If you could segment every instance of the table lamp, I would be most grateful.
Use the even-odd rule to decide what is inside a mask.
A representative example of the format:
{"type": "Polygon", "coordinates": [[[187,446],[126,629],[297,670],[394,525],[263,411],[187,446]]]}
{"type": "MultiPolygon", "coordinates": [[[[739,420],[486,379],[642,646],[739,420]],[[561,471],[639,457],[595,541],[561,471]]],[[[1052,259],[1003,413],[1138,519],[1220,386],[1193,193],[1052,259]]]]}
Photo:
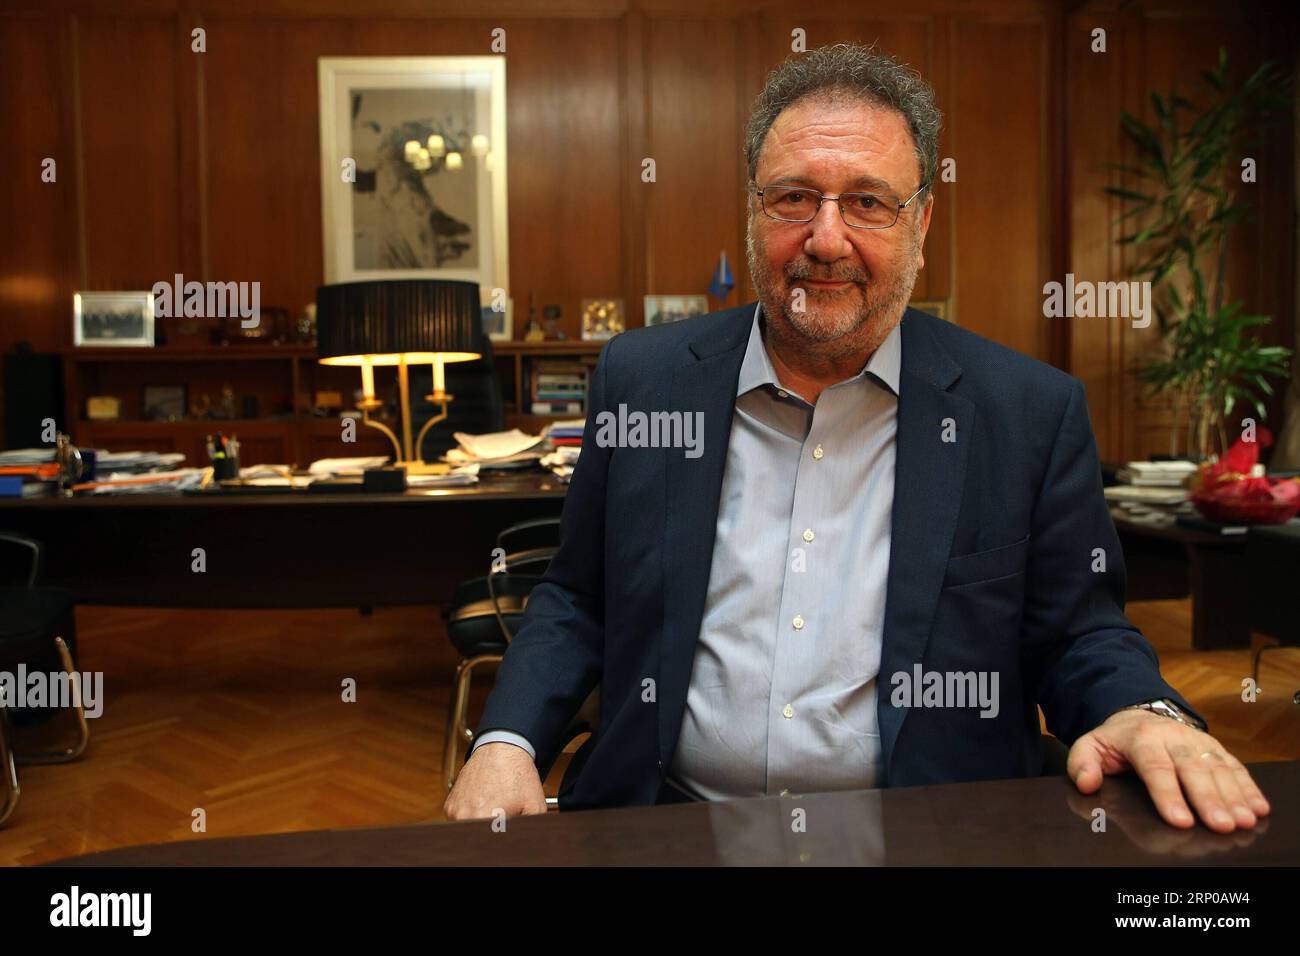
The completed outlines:
{"type": "Polygon", "coordinates": [[[406,468],[409,474],[445,473],[447,466],[423,463],[419,451],[428,428],[448,418],[447,405],[455,397],[445,391],[444,364],[479,359],[484,351],[479,289],[476,282],[445,280],[354,281],[317,288],[317,355],[321,365],[360,366],[364,398],[359,404],[364,424],[382,431],[395,446],[395,464],[406,468]],[[393,430],[369,416],[384,404],[374,397],[374,366],[397,365],[400,393],[401,442],[393,430]],[[424,424],[413,445],[408,367],[415,364],[432,364],[433,393],[424,398],[442,409],[424,424]]]}

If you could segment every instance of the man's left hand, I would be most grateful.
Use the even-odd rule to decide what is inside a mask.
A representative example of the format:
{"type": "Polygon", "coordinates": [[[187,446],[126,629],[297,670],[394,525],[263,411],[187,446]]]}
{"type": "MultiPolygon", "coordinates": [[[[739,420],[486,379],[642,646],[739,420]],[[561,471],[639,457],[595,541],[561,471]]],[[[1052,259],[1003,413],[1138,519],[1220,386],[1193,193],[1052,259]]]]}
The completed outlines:
{"type": "Polygon", "coordinates": [[[1162,818],[1174,827],[1191,828],[1195,823],[1188,801],[1209,829],[1223,833],[1254,827],[1258,818],[1269,814],[1270,806],[1244,766],[1211,735],[1167,717],[1144,710],[1118,710],[1094,730],[1077,739],[1069,752],[1066,771],[1082,794],[1096,793],[1105,777],[1132,769],[1143,779],[1162,818]]]}

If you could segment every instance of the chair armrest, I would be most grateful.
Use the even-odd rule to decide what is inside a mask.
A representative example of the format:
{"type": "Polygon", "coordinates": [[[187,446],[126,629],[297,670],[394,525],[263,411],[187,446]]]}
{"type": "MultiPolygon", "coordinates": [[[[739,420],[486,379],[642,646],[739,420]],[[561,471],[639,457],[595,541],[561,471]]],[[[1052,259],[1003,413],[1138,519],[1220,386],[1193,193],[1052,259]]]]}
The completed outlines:
{"type": "Polygon", "coordinates": [[[31,550],[30,565],[26,585],[29,588],[33,587],[38,577],[42,558],[42,548],[38,542],[25,536],[7,532],[0,532],[0,543],[6,543],[31,550]]]}

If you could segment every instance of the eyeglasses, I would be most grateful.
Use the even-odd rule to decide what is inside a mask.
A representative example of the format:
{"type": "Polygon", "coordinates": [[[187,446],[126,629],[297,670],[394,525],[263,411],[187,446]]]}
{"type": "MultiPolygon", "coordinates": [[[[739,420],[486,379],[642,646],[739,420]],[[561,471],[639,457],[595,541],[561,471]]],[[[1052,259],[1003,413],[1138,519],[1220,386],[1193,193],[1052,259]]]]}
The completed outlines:
{"type": "Polygon", "coordinates": [[[918,197],[928,184],[924,184],[906,200],[900,202],[890,197],[864,192],[848,192],[838,196],[826,195],[815,189],[790,186],[771,186],[756,189],[766,216],[775,220],[789,222],[808,222],[813,220],[820,210],[823,201],[829,200],[837,202],[844,222],[851,227],[863,229],[881,229],[893,227],[902,211],[918,197]]]}

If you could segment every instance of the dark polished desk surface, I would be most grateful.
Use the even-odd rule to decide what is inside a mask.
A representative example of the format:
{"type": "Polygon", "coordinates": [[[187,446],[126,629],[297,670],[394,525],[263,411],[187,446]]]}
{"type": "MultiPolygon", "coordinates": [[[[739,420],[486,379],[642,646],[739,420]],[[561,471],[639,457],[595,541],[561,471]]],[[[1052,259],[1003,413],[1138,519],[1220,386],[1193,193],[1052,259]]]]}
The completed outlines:
{"type": "Polygon", "coordinates": [[[305,832],[242,838],[210,839],[122,849],[59,861],[55,866],[264,866],[721,865],[1076,865],[1088,866],[1300,865],[1300,761],[1251,765],[1251,772],[1272,804],[1273,813],[1252,831],[1220,836],[1205,829],[1177,830],[1160,821],[1140,781],[1132,775],[1107,779],[1099,793],[1083,797],[1064,776],[885,790],[876,790],[566,813],[507,819],[504,832],[494,831],[489,821],[305,832]],[[1105,811],[1105,833],[1092,829],[1097,807],[1105,811]]]}
{"type": "Polygon", "coordinates": [[[541,470],[485,476],[475,485],[383,494],[290,492],[175,495],[145,494],[23,499],[0,498],[0,530],[25,533],[46,545],[41,583],[71,589],[79,603],[136,606],[244,608],[350,607],[430,604],[448,600],[458,582],[487,572],[497,533],[517,521],[559,515],[567,486],[541,470]],[[204,549],[206,571],[192,572],[193,549],[204,549]]]}
{"type": "Polygon", "coordinates": [[[483,475],[477,484],[437,488],[413,487],[402,493],[330,492],[291,491],[259,493],[255,490],[209,491],[180,494],[93,494],[81,493],[71,496],[47,496],[31,498],[0,497],[0,521],[28,511],[169,509],[248,508],[394,505],[413,507],[438,502],[461,502],[469,500],[502,498],[522,500],[563,498],[567,487],[547,471],[529,470],[483,475]]]}

